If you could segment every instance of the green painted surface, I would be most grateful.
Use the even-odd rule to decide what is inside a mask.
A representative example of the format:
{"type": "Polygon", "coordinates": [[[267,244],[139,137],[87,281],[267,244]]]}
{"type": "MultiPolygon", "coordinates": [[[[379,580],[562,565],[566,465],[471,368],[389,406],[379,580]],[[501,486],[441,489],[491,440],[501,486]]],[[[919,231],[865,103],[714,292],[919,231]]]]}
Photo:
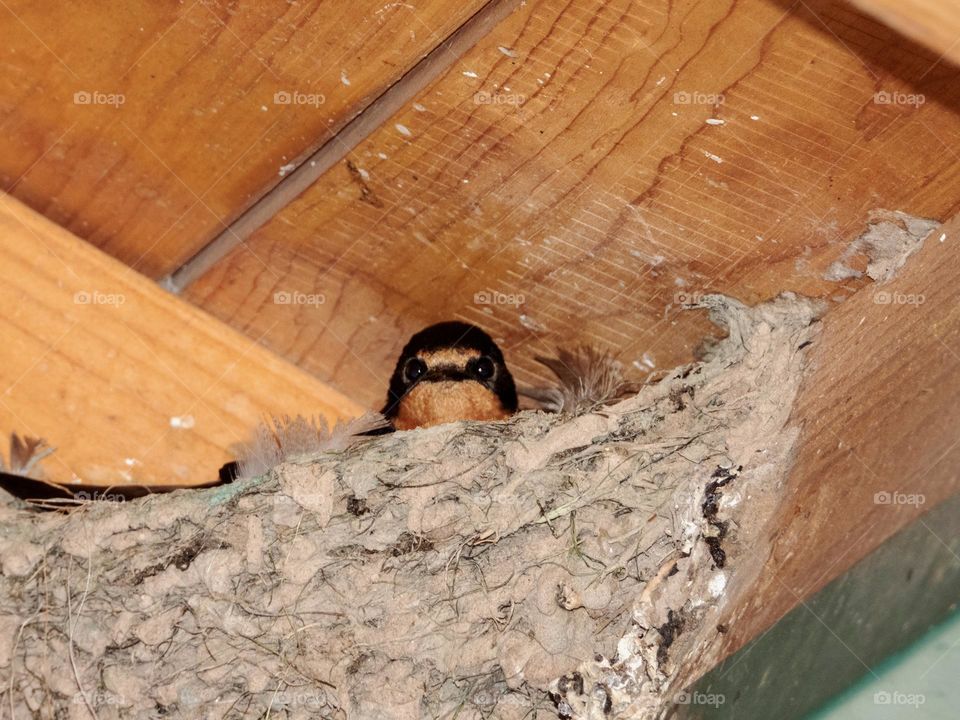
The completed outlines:
{"type": "Polygon", "coordinates": [[[916,643],[875,669],[877,677],[870,675],[829,704],[826,708],[809,716],[809,720],[899,720],[912,717],[918,720],[955,720],[960,714],[960,612],[956,612],[947,622],[935,628],[916,643]]]}
{"type": "Polygon", "coordinates": [[[958,636],[953,623],[941,625],[956,612],[960,594],[960,496],[952,497],[905,528],[839,578],[785,616],[768,631],[701,678],[690,691],[691,704],[676,707],[670,717],[701,720],[802,720],[833,702],[833,712],[850,713],[865,707],[864,715],[824,715],[816,720],[865,717],[872,720],[937,718],[935,707],[940,707],[940,687],[953,711],[944,717],[960,718],[960,675],[955,648],[923,678],[928,694],[914,686],[896,687],[902,676],[885,682],[885,673],[905,659],[890,659],[922,638],[917,653],[929,644],[942,647],[944,641],[935,633],[945,633],[952,643],[958,636]],[[889,692],[891,709],[873,701],[874,692],[889,692]],[[853,700],[859,692],[868,693],[869,707],[853,700]],[[945,688],[941,673],[950,677],[945,688]],[[851,687],[857,688],[834,701],[851,687]]]}

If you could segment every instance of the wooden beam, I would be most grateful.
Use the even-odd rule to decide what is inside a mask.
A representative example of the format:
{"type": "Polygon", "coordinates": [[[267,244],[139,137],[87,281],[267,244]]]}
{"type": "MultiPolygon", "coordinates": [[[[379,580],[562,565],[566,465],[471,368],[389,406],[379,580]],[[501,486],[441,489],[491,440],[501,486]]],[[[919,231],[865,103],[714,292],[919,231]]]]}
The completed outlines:
{"type": "Polygon", "coordinates": [[[909,38],[933,50],[955,64],[960,64],[960,0],[850,0],[853,4],[909,38]]]}
{"type": "Polygon", "coordinates": [[[554,345],[586,342],[612,348],[639,374],[685,362],[710,325],[679,310],[680,301],[714,290],[754,303],[787,289],[822,298],[844,298],[864,284],[859,278],[830,282],[823,274],[863,229],[870,211],[878,206],[942,220],[960,209],[960,73],[841,0],[639,3],[629,0],[578,0],[572,3],[528,3],[507,18],[450,69],[218,265],[186,290],[186,297],[362,402],[376,408],[398,351],[411,334],[431,322],[454,317],[482,325],[504,344],[510,365],[522,383],[547,379],[533,356],[552,352],[554,345]],[[277,290],[324,293],[329,301],[321,310],[275,305],[271,296],[277,290]]]}
{"type": "Polygon", "coordinates": [[[122,5],[66,2],[47,5],[13,0],[0,4],[0,180],[1,188],[121,260],[156,279],[175,270],[402,76],[485,4],[484,0],[450,3],[434,0],[413,3],[360,0],[161,3],[133,0],[122,5]]]}
{"type": "MultiPolygon", "coordinates": [[[[770,524],[770,545],[730,558],[730,564],[761,564],[762,570],[756,583],[741,589],[722,621],[729,631],[717,635],[715,646],[687,670],[688,681],[710,670],[714,662],[738,650],[864,558],[901,529],[914,522],[924,527],[924,514],[960,493],[960,307],[955,300],[960,278],[960,216],[934,232],[890,284],[867,286],[824,316],[822,334],[811,350],[812,371],[804,384],[792,414],[801,434],[783,505],[770,524]]],[[[925,527],[935,542],[945,543],[953,538],[939,538],[931,526],[925,527]]],[[[895,588],[903,579],[893,577],[889,581],[895,588]]]]}
{"type": "Polygon", "coordinates": [[[359,414],[358,405],[261,347],[256,340],[242,335],[176,297],[8,196],[0,196],[0,349],[0,430],[43,437],[58,450],[44,463],[48,478],[62,483],[81,480],[93,484],[191,484],[214,480],[220,465],[230,457],[230,444],[245,440],[263,413],[318,414],[330,420],[359,414]]]}

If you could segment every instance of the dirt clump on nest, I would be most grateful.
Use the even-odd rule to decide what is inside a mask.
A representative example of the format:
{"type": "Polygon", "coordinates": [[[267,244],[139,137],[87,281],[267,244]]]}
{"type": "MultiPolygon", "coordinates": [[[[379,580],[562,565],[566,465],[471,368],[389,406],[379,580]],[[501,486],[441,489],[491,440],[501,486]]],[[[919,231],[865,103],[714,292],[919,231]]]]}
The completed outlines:
{"type": "Polygon", "coordinates": [[[824,279],[838,282],[850,278],[858,278],[864,275],[881,284],[891,280],[908,259],[923,246],[924,241],[940,223],[934,220],[916,217],[897,211],[874,209],[869,212],[867,229],[851,243],[838,259],[831,264],[824,273],[824,279]],[[855,258],[866,258],[866,268],[862,271],[852,266],[855,258]]]}
{"type": "Polygon", "coordinates": [[[346,448],[288,459],[262,476],[209,490],[183,491],[122,504],[92,503],[68,514],[34,514],[12,505],[0,506],[4,549],[0,582],[0,704],[15,717],[95,717],[478,718],[655,718],[669,702],[680,666],[709,651],[719,614],[759,568],[764,523],[777,504],[797,431],[786,424],[802,374],[803,349],[816,334],[816,305],[788,295],[752,309],[721,296],[707,296],[701,303],[728,333],[702,361],[682,367],[623,401],[574,416],[526,412],[505,423],[461,423],[367,439],[346,448]]]}

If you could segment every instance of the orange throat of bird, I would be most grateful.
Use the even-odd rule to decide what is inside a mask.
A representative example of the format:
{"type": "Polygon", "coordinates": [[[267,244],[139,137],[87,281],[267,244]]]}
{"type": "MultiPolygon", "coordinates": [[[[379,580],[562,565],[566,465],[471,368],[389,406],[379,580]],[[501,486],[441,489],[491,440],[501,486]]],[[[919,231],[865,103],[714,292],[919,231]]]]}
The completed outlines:
{"type": "Polygon", "coordinates": [[[412,388],[399,403],[393,425],[398,430],[405,430],[427,427],[462,420],[487,421],[504,419],[512,415],[503,406],[497,395],[479,383],[469,381],[445,381],[423,382],[412,388]]]}

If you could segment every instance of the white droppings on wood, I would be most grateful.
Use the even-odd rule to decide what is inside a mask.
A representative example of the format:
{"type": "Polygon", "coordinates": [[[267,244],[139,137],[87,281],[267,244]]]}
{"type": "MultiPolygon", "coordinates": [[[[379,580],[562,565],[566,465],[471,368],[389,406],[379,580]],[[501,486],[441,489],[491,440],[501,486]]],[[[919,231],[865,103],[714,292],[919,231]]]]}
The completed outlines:
{"type": "Polygon", "coordinates": [[[394,128],[402,135],[408,137],[412,137],[412,133],[404,124],[397,123],[394,128]]]}
{"type": "Polygon", "coordinates": [[[289,173],[296,169],[296,165],[293,163],[289,163],[280,167],[278,173],[279,177],[283,177],[289,173]]]}
{"type": "Polygon", "coordinates": [[[341,70],[340,77],[341,83],[346,86],[350,86],[351,84],[347,74],[346,70],[341,70]]]}
{"type": "Polygon", "coordinates": [[[522,326],[529,330],[537,332],[541,332],[546,329],[544,325],[531,317],[522,313],[519,317],[519,321],[522,326]]]}
{"type": "Polygon", "coordinates": [[[662,264],[666,259],[663,255],[657,254],[652,255],[637,249],[630,250],[630,255],[643,261],[654,267],[656,267],[662,264]]]}
{"type": "Polygon", "coordinates": [[[709,125],[718,126],[726,124],[723,119],[715,118],[708,118],[705,122],[709,125]]]}
{"type": "Polygon", "coordinates": [[[171,427],[178,429],[192,429],[195,425],[195,418],[190,414],[182,416],[172,416],[169,421],[171,427]]]}
{"type": "Polygon", "coordinates": [[[719,572],[708,582],[708,590],[712,597],[716,598],[723,594],[726,586],[727,579],[725,573],[719,572]]]}
{"type": "Polygon", "coordinates": [[[514,51],[509,48],[502,46],[498,46],[498,50],[503,54],[508,57],[513,58],[518,56],[514,51]]]}
{"type": "Polygon", "coordinates": [[[721,508],[726,509],[731,509],[739,506],[742,500],[741,494],[737,491],[732,493],[723,493],[721,501],[721,508]]]}
{"type": "MultiPolygon", "coordinates": [[[[376,11],[375,15],[381,15],[386,12],[393,9],[400,8],[404,8],[410,10],[417,10],[414,6],[408,3],[400,2],[392,2],[385,5],[380,9],[376,11]]],[[[382,16],[379,20],[383,21],[382,16]]]]}
{"type": "Polygon", "coordinates": [[[470,78],[478,78],[478,74],[476,72],[472,71],[463,71],[463,75],[470,78]]]}
{"type": "Polygon", "coordinates": [[[720,164],[724,162],[723,159],[716,155],[707,151],[704,151],[704,155],[708,158],[717,163],[720,164]]]}

